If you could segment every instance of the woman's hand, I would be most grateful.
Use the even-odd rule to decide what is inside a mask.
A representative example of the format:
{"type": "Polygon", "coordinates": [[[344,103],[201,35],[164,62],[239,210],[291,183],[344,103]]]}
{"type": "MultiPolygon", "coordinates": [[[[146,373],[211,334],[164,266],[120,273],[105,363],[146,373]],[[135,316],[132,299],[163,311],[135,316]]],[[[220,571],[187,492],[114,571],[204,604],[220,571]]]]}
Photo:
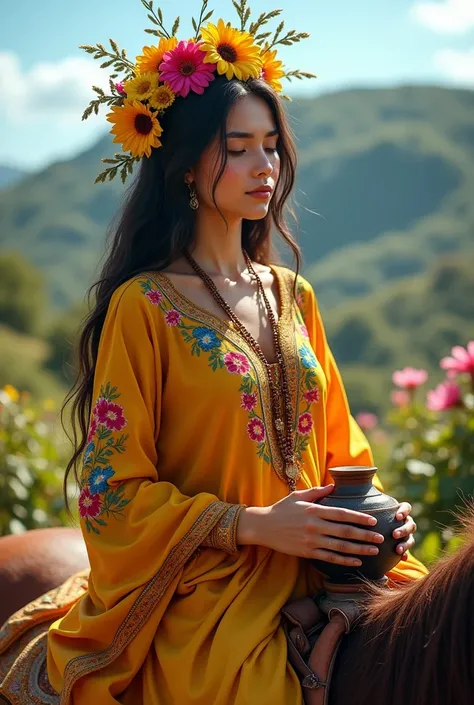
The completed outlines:
{"type": "Polygon", "coordinates": [[[413,535],[417,528],[416,524],[410,514],[412,507],[408,502],[402,502],[396,515],[397,520],[404,519],[405,521],[404,525],[398,529],[394,530],[393,535],[395,539],[403,539],[407,537],[406,541],[401,541],[397,546],[397,553],[401,555],[402,560],[407,560],[408,556],[407,552],[413,547],[415,540],[413,535]]]}
{"type": "Polygon", "coordinates": [[[340,508],[330,507],[313,503],[333,492],[334,485],[295,491],[270,507],[248,507],[240,513],[237,529],[237,543],[262,545],[280,552],[305,558],[316,559],[341,565],[359,566],[362,562],[353,555],[376,555],[378,551],[377,544],[383,543],[383,536],[363,527],[373,526],[377,523],[375,518],[367,514],[340,508]],[[373,545],[359,544],[363,541],[373,545]]]}

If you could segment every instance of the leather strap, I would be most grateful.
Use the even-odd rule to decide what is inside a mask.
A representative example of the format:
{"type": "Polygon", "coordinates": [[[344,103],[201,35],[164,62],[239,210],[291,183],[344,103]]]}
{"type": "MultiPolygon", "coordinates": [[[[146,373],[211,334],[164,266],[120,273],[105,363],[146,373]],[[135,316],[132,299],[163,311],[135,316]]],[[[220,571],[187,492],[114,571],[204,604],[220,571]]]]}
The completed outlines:
{"type": "Polygon", "coordinates": [[[285,620],[283,625],[288,644],[288,658],[301,680],[305,705],[329,705],[329,686],[339,646],[344,635],[348,633],[360,613],[356,604],[349,602],[339,607],[332,607],[326,616],[311,598],[305,598],[286,605],[282,610],[285,620]]]}

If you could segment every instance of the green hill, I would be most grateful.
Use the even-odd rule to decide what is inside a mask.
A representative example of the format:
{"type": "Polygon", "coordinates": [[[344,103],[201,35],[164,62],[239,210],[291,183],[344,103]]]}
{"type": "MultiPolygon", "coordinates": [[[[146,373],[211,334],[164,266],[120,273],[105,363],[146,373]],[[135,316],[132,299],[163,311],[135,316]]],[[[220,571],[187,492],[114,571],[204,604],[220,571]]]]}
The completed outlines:
{"type": "MultiPolygon", "coordinates": [[[[352,90],[290,103],[288,109],[301,158],[295,194],[299,224],[299,240],[304,251],[305,273],[317,286],[321,297],[327,304],[372,291],[386,281],[425,271],[437,255],[471,249],[474,214],[474,91],[428,87],[407,87],[398,89],[352,90]]],[[[0,248],[18,249],[46,273],[54,306],[65,307],[82,295],[89,283],[103,245],[105,229],[117,207],[122,188],[118,181],[94,186],[94,176],[101,170],[100,157],[114,152],[108,134],[97,145],[70,161],[53,164],[44,171],[29,176],[0,195],[0,248]]]]}

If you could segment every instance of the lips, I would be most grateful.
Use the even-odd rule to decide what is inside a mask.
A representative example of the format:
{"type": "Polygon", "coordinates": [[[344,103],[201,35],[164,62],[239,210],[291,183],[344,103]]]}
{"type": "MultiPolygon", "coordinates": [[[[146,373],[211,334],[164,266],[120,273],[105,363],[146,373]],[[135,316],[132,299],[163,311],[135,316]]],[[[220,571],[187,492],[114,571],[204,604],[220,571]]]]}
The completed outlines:
{"type": "Polygon", "coordinates": [[[268,186],[260,186],[253,190],[246,193],[253,194],[268,193],[272,193],[273,191],[272,187],[268,186]]]}

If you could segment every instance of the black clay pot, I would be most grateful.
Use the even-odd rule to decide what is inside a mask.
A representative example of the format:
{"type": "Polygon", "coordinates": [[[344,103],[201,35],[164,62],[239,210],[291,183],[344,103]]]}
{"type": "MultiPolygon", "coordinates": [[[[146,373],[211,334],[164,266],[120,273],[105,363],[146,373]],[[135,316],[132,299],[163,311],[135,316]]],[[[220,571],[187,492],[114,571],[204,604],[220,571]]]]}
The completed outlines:
{"type": "Polygon", "coordinates": [[[312,560],[313,565],[327,577],[327,583],[348,584],[360,581],[362,577],[371,580],[383,580],[385,574],[395,566],[400,560],[400,555],[396,553],[396,545],[401,541],[393,538],[392,531],[405,523],[395,517],[400,504],[397,500],[379,491],[372,483],[372,479],[378,468],[362,466],[347,466],[328,469],[335,483],[334,492],[317,503],[328,506],[346,508],[374,516],[377,520],[377,524],[373,527],[364,527],[376,533],[383,534],[385,541],[381,544],[369,544],[379,547],[379,553],[374,556],[355,556],[363,562],[361,566],[353,567],[334,564],[318,560],[312,560]]]}

